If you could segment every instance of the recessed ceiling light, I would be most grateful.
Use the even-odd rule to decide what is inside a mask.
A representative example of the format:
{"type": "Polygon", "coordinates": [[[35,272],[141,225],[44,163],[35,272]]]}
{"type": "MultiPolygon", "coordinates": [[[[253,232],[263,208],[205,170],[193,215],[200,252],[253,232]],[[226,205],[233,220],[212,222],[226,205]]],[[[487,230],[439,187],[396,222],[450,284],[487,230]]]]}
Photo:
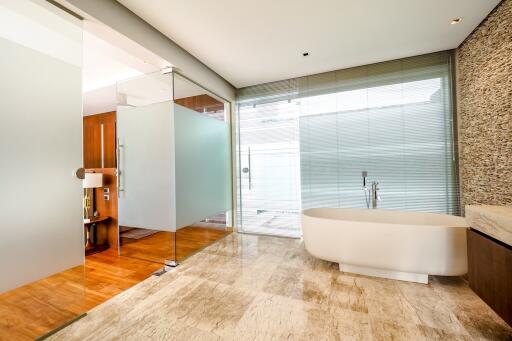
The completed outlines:
{"type": "Polygon", "coordinates": [[[462,18],[456,18],[452,20],[451,23],[453,25],[458,24],[462,22],[462,18]]]}
{"type": "Polygon", "coordinates": [[[302,55],[305,57],[309,56],[309,52],[304,52],[302,55]]]}

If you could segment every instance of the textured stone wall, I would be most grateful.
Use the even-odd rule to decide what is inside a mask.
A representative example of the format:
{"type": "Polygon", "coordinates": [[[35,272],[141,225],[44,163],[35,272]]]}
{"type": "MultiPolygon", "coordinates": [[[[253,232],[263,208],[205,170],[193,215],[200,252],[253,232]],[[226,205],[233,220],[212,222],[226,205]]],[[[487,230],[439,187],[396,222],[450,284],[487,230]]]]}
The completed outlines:
{"type": "Polygon", "coordinates": [[[505,204],[512,205],[512,0],[504,0],[479,26],[456,51],[457,73],[458,134],[459,138],[459,162],[462,197],[462,204],[505,204]]]}

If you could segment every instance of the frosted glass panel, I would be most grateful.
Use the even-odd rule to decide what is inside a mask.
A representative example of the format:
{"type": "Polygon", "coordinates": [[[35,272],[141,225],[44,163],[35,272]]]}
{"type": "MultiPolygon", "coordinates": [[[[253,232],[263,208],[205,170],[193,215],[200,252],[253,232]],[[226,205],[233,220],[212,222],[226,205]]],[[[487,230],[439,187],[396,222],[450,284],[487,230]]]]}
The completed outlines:
{"type": "Polygon", "coordinates": [[[174,216],[174,197],[173,151],[172,144],[173,135],[172,122],[172,102],[168,101],[139,107],[119,107],[117,113],[117,127],[119,148],[118,165],[120,173],[119,214],[119,226],[131,228],[142,228],[169,231],[175,231],[174,216]]]}
{"type": "Polygon", "coordinates": [[[224,122],[212,117],[208,117],[175,103],[174,109],[175,143],[176,192],[176,224],[177,228],[186,226],[224,211],[231,209],[231,185],[229,125],[224,122]]]}
{"type": "Polygon", "coordinates": [[[81,82],[82,30],[80,21],[45,1],[10,1],[0,0],[0,213],[1,217],[0,230],[0,338],[4,340],[17,340],[34,339],[83,313],[85,308],[84,267],[84,236],[82,210],[82,182],[73,175],[74,170],[82,166],[82,111],[81,82]]]}
{"type": "Polygon", "coordinates": [[[81,40],[82,36],[81,22],[43,1],[0,1],[0,72],[2,79],[0,83],[0,211],[2,218],[0,232],[0,293],[84,263],[84,253],[81,181],[72,175],[74,169],[82,166],[81,40]]]}

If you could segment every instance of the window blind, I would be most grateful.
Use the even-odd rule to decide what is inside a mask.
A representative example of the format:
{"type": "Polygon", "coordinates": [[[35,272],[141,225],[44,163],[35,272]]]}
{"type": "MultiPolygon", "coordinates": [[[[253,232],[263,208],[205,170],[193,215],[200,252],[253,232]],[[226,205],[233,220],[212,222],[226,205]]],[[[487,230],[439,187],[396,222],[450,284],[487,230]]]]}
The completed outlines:
{"type": "MultiPolygon", "coordinates": [[[[297,133],[288,140],[295,138],[298,145],[297,155],[300,178],[296,181],[300,190],[300,205],[302,209],[314,207],[366,207],[361,172],[368,171],[368,181],[379,181],[381,201],[378,208],[460,214],[456,154],[456,137],[454,133],[451,74],[451,52],[446,51],[419,56],[325,73],[241,89],[238,95],[240,127],[244,126],[245,113],[252,110],[253,118],[258,117],[258,108],[266,107],[265,114],[267,122],[282,115],[285,106],[290,118],[297,121],[297,133]]],[[[266,130],[259,130],[259,141],[277,138],[266,134],[266,130]]],[[[250,137],[251,131],[239,131],[241,141],[250,137]]]]}

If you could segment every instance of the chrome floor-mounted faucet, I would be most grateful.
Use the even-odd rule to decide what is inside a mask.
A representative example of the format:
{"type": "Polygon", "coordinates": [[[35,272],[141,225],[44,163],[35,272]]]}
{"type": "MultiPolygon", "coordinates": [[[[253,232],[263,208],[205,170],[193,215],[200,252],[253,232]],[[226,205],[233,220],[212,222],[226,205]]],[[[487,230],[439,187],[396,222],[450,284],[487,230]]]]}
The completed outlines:
{"type": "Polygon", "coordinates": [[[378,193],[379,189],[378,184],[379,186],[379,183],[375,181],[372,182],[371,187],[371,192],[369,189],[367,185],[367,180],[368,174],[367,170],[362,172],[363,182],[363,188],[365,192],[365,199],[368,210],[370,207],[370,202],[373,209],[377,209],[377,201],[380,201],[380,197],[378,193]]]}
{"type": "Polygon", "coordinates": [[[373,183],[372,181],[371,196],[372,208],[375,209],[377,208],[377,201],[380,201],[380,197],[378,193],[379,189],[378,184],[379,186],[379,183],[374,181],[373,183]]]}

